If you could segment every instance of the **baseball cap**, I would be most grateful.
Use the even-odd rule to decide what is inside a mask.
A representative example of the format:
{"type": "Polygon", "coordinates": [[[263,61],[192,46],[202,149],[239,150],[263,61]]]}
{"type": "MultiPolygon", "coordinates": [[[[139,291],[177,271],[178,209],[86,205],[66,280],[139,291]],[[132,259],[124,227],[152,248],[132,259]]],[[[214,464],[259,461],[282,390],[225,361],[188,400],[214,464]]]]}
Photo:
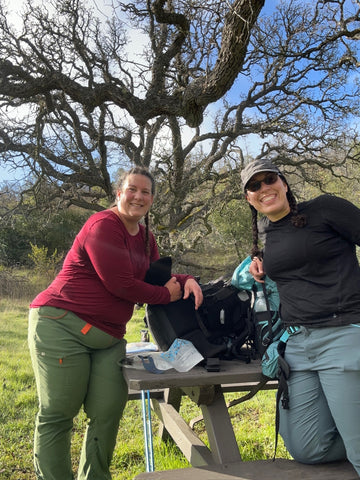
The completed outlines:
{"type": "Polygon", "coordinates": [[[241,173],[241,177],[244,190],[246,189],[246,186],[250,179],[256,174],[263,172],[274,172],[278,174],[282,174],[281,173],[278,167],[268,159],[258,159],[247,164],[241,173]]]}

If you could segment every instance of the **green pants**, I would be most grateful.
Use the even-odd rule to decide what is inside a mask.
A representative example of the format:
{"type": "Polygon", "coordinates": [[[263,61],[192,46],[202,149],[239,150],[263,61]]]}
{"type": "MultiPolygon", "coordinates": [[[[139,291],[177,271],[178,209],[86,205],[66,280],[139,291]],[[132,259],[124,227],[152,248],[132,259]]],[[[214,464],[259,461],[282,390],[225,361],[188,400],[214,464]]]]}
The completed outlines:
{"type": "Polygon", "coordinates": [[[109,469],[116,440],[120,419],[127,400],[127,386],[118,362],[125,356],[126,344],[125,340],[119,340],[94,327],[88,329],[89,325],[71,312],[52,307],[30,309],[28,341],[35,377],[39,401],[39,409],[36,419],[34,445],[34,463],[38,480],[73,480],[73,476],[70,453],[71,435],[74,419],[83,405],[89,420],[81,455],[77,480],[111,480],[109,469]]]}

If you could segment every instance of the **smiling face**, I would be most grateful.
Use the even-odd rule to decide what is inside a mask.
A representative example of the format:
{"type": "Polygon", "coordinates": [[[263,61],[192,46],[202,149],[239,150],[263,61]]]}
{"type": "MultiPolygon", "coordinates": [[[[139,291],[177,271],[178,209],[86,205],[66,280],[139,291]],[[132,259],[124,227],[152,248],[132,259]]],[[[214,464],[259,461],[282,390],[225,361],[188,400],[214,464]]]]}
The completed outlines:
{"type": "Polygon", "coordinates": [[[118,211],[122,218],[130,222],[138,222],[149,210],[153,202],[154,197],[152,191],[152,182],[147,176],[139,174],[132,174],[128,175],[121,188],[117,191],[118,211]]]}
{"type": "MultiPolygon", "coordinates": [[[[253,176],[247,184],[250,188],[246,190],[246,199],[257,211],[267,216],[270,220],[274,222],[279,220],[285,216],[290,212],[290,206],[286,195],[288,188],[285,182],[277,175],[276,180],[272,183],[266,184],[267,180],[264,182],[269,172],[262,172],[253,176]],[[255,182],[260,182],[260,188],[255,191],[251,191],[251,185],[255,182]]],[[[259,187],[259,185],[255,183],[256,187],[259,187]]]]}

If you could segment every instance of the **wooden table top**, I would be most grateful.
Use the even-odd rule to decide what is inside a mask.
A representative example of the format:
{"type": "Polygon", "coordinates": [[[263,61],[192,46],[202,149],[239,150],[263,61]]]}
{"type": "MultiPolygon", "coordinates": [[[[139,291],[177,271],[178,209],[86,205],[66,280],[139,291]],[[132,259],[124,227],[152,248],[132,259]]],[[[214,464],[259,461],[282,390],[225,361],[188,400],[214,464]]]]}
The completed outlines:
{"type": "Polygon", "coordinates": [[[260,360],[256,360],[246,364],[245,362],[237,360],[230,361],[220,361],[220,372],[208,372],[203,366],[197,366],[187,372],[178,372],[173,369],[158,374],[143,370],[131,368],[127,366],[123,367],[124,375],[130,389],[133,390],[147,390],[169,388],[199,386],[227,384],[234,384],[253,382],[258,382],[264,378],[261,372],[260,360]]]}

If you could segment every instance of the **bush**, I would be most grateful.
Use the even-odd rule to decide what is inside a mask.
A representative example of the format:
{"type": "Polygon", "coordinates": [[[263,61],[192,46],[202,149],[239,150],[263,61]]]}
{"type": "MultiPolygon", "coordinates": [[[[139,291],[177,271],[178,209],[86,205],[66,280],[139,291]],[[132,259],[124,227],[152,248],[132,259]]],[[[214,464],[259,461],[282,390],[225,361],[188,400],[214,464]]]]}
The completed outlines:
{"type": "Polygon", "coordinates": [[[28,277],[26,271],[16,270],[7,270],[3,268],[0,271],[0,298],[19,299],[29,299],[35,296],[35,295],[39,290],[39,285],[35,282],[31,281],[28,277]]]}

